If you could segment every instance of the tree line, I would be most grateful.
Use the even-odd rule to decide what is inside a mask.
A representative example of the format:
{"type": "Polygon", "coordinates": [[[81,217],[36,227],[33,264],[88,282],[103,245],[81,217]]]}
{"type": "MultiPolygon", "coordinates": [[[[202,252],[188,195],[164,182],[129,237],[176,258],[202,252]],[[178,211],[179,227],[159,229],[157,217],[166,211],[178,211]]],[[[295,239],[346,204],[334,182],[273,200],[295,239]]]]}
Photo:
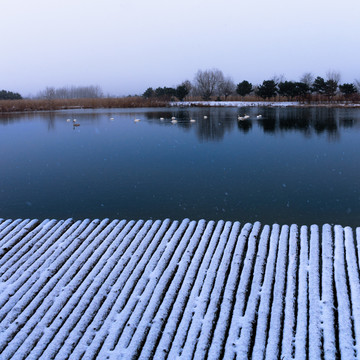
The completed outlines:
{"type": "Polygon", "coordinates": [[[143,97],[148,98],[154,97],[169,100],[176,98],[180,101],[184,100],[186,96],[190,95],[194,97],[199,97],[207,101],[213,99],[219,100],[223,99],[225,100],[231,95],[239,95],[243,97],[253,94],[265,100],[273,98],[278,95],[287,98],[287,100],[310,100],[312,95],[318,95],[324,97],[329,100],[333,99],[335,95],[342,94],[348,100],[353,100],[355,95],[360,91],[360,81],[357,80],[353,83],[340,83],[340,73],[333,71],[328,71],[325,78],[319,76],[315,77],[310,73],[305,73],[299,81],[286,81],[283,76],[275,77],[273,79],[265,80],[259,85],[254,85],[245,79],[237,84],[229,77],[224,75],[221,70],[215,69],[209,70],[199,70],[195,75],[193,82],[187,80],[175,88],[161,87],[154,89],[150,87],[143,93],[143,97]]]}
{"type": "Polygon", "coordinates": [[[41,99],[53,100],[54,99],[76,99],[95,98],[99,98],[103,97],[103,93],[100,87],[93,85],[88,86],[67,86],[58,88],[52,87],[47,87],[42,91],[39,92],[36,96],[36,98],[41,99]]]}
{"type": "MultiPolygon", "coordinates": [[[[232,95],[238,95],[244,98],[249,95],[254,95],[263,99],[271,99],[277,96],[284,97],[289,101],[294,100],[302,101],[321,100],[325,99],[331,101],[336,95],[341,95],[347,100],[360,100],[360,80],[356,80],[352,83],[340,83],[340,73],[335,71],[328,71],[325,78],[320,76],[315,77],[312,73],[306,73],[297,81],[288,81],[282,76],[275,76],[271,79],[265,80],[260,84],[253,84],[247,80],[243,80],[236,84],[230,76],[225,76],[221,70],[217,69],[210,69],[208,70],[198,70],[192,82],[188,80],[185,81],[175,87],[161,87],[155,88],[149,87],[142,95],[143,98],[153,101],[168,101],[177,100],[182,101],[187,97],[200,98],[204,100],[225,100],[232,95]]],[[[104,94],[99,86],[89,85],[91,86],[70,86],[57,88],[53,87],[47,87],[35,96],[36,99],[56,100],[54,99],[86,99],[103,98],[104,94]]],[[[0,90],[0,100],[13,100],[22,99],[21,94],[4,90],[0,90]]]]}

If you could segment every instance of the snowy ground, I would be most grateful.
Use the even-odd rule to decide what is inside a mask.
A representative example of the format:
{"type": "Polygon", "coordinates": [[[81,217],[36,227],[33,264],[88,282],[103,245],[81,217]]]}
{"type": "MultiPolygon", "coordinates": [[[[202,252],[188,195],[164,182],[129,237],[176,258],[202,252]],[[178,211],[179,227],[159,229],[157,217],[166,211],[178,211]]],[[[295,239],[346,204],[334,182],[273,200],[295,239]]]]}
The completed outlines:
{"type": "Polygon", "coordinates": [[[220,221],[143,221],[95,220],[69,221],[47,220],[41,223],[35,220],[0,220],[0,359],[193,359],[336,359],[360,359],[360,282],[359,278],[360,230],[327,225],[315,226],[244,224],[220,221]]]}
{"type": "Polygon", "coordinates": [[[173,106],[186,107],[196,106],[223,107],[276,107],[283,107],[306,106],[304,107],[313,106],[329,106],[344,107],[342,106],[351,107],[360,107],[360,104],[352,103],[317,103],[309,105],[310,104],[303,104],[295,101],[281,102],[257,101],[245,101],[247,102],[241,101],[184,101],[182,102],[173,102],[169,105],[173,106]]]}
{"type": "Polygon", "coordinates": [[[283,107],[294,106],[298,106],[301,104],[298,102],[282,102],[256,101],[252,102],[246,101],[248,102],[240,101],[185,101],[181,102],[172,102],[171,105],[174,106],[206,106],[215,107],[213,106],[222,107],[247,107],[270,106],[274,106],[283,107]]]}

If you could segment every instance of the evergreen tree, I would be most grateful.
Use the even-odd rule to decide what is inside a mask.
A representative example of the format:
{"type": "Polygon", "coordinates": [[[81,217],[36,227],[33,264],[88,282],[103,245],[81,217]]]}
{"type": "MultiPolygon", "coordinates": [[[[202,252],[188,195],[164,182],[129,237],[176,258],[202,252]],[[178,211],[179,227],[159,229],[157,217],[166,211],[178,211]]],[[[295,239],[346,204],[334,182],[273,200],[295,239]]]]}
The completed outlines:
{"type": "Polygon", "coordinates": [[[307,83],[301,82],[297,82],[295,83],[296,87],[296,97],[298,97],[303,100],[305,99],[308,94],[309,96],[310,91],[310,87],[307,83]]]}
{"type": "Polygon", "coordinates": [[[147,99],[152,97],[156,94],[155,93],[152,87],[149,87],[143,94],[142,96],[147,99]]]}
{"type": "Polygon", "coordinates": [[[354,84],[350,83],[345,83],[341,85],[339,85],[339,89],[341,93],[342,93],[346,96],[349,96],[353,94],[357,93],[357,90],[354,84]]]}
{"type": "Polygon", "coordinates": [[[264,80],[262,84],[262,85],[259,86],[256,92],[256,94],[264,99],[273,97],[276,95],[277,91],[277,85],[274,80],[264,80]]]}
{"type": "Polygon", "coordinates": [[[18,100],[22,99],[22,96],[18,93],[10,92],[12,91],[1,90],[0,93],[0,100],[18,100]]]}
{"type": "Polygon", "coordinates": [[[326,90],[326,83],[323,77],[318,76],[314,81],[311,88],[312,92],[314,92],[320,94],[325,94],[326,90]]]}
{"type": "Polygon", "coordinates": [[[245,96],[249,94],[253,91],[253,87],[251,83],[245,80],[243,81],[237,85],[236,92],[241,96],[245,96]]]}
{"type": "Polygon", "coordinates": [[[338,84],[337,82],[331,79],[330,79],[325,82],[325,93],[329,98],[334,96],[335,95],[337,90],[338,84]]]}
{"type": "Polygon", "coordinates": [[[297,87],[295,82],[289,81],[283,81],[285,82],[280,82],[278,85],[278,91],[279,95],[284,96],[286,96],[288,99],[293,98],[297,95],[297,87]]]}
{"type": "Polygon", "coordinates": [[[189,94],[189,90],[187,86],[183,84],[178,86],[177,86],[176,90],[175,95],[179,100],[179,101],[183,101],[185,97],[189,94]]]}

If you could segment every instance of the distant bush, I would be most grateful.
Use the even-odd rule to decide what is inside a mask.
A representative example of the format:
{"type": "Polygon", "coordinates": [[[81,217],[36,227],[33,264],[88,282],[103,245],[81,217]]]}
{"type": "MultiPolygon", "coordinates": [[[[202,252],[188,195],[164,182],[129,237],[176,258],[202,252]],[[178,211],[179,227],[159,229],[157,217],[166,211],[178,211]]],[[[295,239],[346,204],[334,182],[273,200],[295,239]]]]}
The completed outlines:
{"type": "Polygon", "coordinates": [[[164,101],[168,101],[175,100],[176,97],[179,101],[183,101],[185,97],[189,94],[190,89],[188,84],[185,82],[175,88],[169,87],[159,87],[154,90],[151,86],[144,92],[142,96],[146,99],[156,98],[164,101]]]}
{"type": "Polygon", "coordinates": [[[22,99],[22,96],[18,93],[10,92],[12,91],[1,90],[0,93],[0,100],[17,100],[22,99]]]}

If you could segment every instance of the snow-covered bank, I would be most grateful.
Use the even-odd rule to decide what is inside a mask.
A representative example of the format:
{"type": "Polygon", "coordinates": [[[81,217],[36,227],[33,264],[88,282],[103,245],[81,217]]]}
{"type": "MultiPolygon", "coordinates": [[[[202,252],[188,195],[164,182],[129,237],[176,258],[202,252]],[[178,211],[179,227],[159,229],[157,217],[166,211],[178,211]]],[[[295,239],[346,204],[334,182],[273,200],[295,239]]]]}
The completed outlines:
{"type": "Polygon", "coordinates": [[[333,226],[266,225],[223,221],[160,221],[92,220],[74,221],[0,220],[0,360],[35,359],[165,359],[183,358],[240,359],[333,359],[339,357],[346,359],[360,359],[359,253],[360,228],[333,226]]]}
{"type": "Polygon", "coordinates": [[[306,104],[295,101],[283,102],[257,101],[201,101],[184,101],[182,102],[171,102],[169,106],[184,107],[360,107],[360,104],[352,103],[318,103],[306,104]]]}
{"type": "Polygon", "coordinates": [[[194,106],[198,106],[221,107],[248,107],[271,106],[285,107],[292,106],[298,106],[301,104],[298,102],[280,102],[256,101],[252,102],[238,101],[185,101],[181,102],[173,102],[169,104],[172,106],[179,106],[179,107],[183,106],[188,107],[194,106]]]}

